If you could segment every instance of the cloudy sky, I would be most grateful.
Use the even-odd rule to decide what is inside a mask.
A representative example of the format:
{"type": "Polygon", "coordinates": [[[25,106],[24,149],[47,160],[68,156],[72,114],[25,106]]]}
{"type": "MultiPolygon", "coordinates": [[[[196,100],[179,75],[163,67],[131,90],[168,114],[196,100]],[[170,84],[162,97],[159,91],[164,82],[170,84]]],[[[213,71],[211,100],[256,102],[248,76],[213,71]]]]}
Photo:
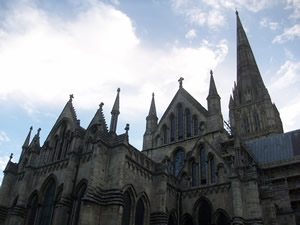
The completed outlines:
{"type": "Polygon", "coordinates": [[[300,46],[300,0],[116,0],[12,0],[8,1],[0,0],[0,166],[2,170],[9,158],[10,153],[15,153],[13,161],[17,161],[30,126],[33,126],[33,134],[41,127],[41,142],[42,144],[69,98],[69,94],[74,94],[73,103],[82,127],[86,128],[98,108],[99,102],[104,102],[104,112],[108,125],[110,121],[110,113],[116,94],[117,88],[121,88],[121,105],[118,128],[118,134],[123,133],[126,123],[130,124],[130,141],[136,148],[141,149],[146,117],[150,106],[152,92],[155,93],[157,111],[159,118],[178,89],[178,78],[184,77],[183,85],[205,108],[208,91],[209,69],[213,70],[217,87],[222,100],[223,117],[227,120],[229,98],[236,76],[236,24],[235,9],[238,9],[241,20],[246,31],[264,81],[280,112],[285,132],[300,128],[300,46]]]}

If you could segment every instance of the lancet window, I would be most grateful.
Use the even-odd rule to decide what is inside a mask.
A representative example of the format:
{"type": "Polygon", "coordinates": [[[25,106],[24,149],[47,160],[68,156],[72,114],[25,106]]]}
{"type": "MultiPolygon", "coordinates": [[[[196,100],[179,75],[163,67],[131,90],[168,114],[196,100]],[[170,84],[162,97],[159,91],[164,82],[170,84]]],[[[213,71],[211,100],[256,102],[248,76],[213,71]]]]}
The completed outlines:
{"type": "Polygon", "coordinates": [[[130,225],[130,217],[132,204],[131,200],[130,195],[127,190],[124,194],[124,205],[122,219],[122,225],[130,225]]]}
{"type": "Polygon", "coordinates": [[[216,183],[216,179],[215,168],[215,161],[213,156],[212,156],[209,161],[210,167],[210,176],[212,185],[214,183],[216,183]]]}
{"type": "Polygon", "coordinates": [[[191,114],[189,110],[187,108],[185,116],[186,120],[186,135],[187,137],[191,137],[192,131],[191,116],[191,114]]]}
{"type": "Polygon", "coordinates": [[[135,222],[135,225],[144,225],[145,209],[144,203],[143,203],[142,199],[139,199],[136,206],[135,222]]]}
{"type": "Polygon", "coordinates": [[[183,109],[182,105],[179,105],[178,108],[178,137],[179,141],[181,139],[183,139],[184,132],[184,128],[183,121],[184,121],[183,116],[183,109]]]}
{"type": "Polygon", "coordinates": [[[193,117],[193,128],[194,136],[197,136],[199,133],[198,118],[197,117],[193,117]]]}
{"type": "Polygon", "coordinates": [[[201,180],[201,184],[206,184],[207,177],[206,172],[206,162],[205,149],[203,146],[200,150],[200,170],[201,180]]]}
{"type": "Polygon", "coordinates": [[[198,173],[199,167],[198,163],[194,162],[192,164],[192,186],[194,187],[198,185],[198,173]]]}
{"type": "Polygon", "coordinates": [[[184,151],[182,150],[178,150],[174,155],[174,165],[173,172],[174,176],[178,176],[178,175],[183,168],[184,166],[184,151]]]}
{"type": "Polygon", "coordinates": [[[42,202],[40,217],[39,223],[37,224],[42,225],[50,225],[51,223],[53,213],[54,209],[55,195],[55,185],[54,181],[51,181],[48,185],[44,193],[44,198],[42,202]]]}
{"type": "Polygon", "coordinates": [[[171,127],[171,142],[175,141],[175,133],[176,135],[175,129],[176,129],[175,125],[176,121],[175,122],[175,117],[173,114],[170,119],[171,127]]]}

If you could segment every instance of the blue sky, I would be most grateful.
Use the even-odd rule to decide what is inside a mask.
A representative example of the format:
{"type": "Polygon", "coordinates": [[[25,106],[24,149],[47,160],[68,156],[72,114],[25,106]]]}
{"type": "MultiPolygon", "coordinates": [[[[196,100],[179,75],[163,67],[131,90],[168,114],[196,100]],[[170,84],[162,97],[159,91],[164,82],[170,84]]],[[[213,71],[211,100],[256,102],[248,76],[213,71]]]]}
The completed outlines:
{"type": "Polygon", "coordinates": [[[300,80],[300,0],[175,0],[123,0],[52,0],[0,0],[0,164],[2,170],[8,160],[11,152],[15,154],[13,161],[18,161],[22,145],[32,125],[34,134],[41,128],[41,145],[69,98],[69,94],[74,94],[73,103],[82,127],[86,128],[94,115],[100,102],[104,102],[104,112],[108,125],[110,121],[110,112],[119,86],[120,89],[121,106],[117,133],[123,133],[126,123],[130,124],[130,142],[139,149],[141,149],[146,117],[150,106],[152,92],[155,92],[156,108],[160,117],[178,89],[178,77],[185,77],[183,85],[205,108],[208,91],[209,69],[213,70],[218,91],[222,99],[223,118],[228,119],[228,102],[236,76],[236,24],[235,9],[237,8],[263,78],[272,98],[280,112],[285,132],[300,128],[300,96],[299,92],[300,80]]]}

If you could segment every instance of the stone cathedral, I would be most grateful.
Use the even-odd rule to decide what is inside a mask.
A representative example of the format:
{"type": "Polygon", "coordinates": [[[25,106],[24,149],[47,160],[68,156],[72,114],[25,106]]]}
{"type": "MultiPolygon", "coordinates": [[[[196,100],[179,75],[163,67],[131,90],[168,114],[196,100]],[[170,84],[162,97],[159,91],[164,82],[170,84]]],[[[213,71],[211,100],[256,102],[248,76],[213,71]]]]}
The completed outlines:
{"type": "Polygon", "coordinates": [[[99,107],[87,128],[81,127],[72,104],[73,98],[72,94],[42,146],[39,137],[40,130],[31,138],[32,127],[22,147],[20,159],[16,164],[9,160],[4,171],[4,177],[0,192],[0,225],[263,225],[300,225],[300,130],[284,133],[279,113],[268,92],[258,68],[252,51],[237,12],[237,77],[229,103],[229,123],[224,121],[221,111],[220,97],[217,90],[217,86],[211,71],[209,91],[207,98],[207,109],[202,105],[183,88],[183,78],[179,79],[179,88],[161,118],[157,117],[154,94],[147,117],[142,150],[137,149],[130,144],[128,136],[129,124],[122,135],[116,133],[118,118],[120,111],[119,105],[120,93],[119,89],[112,109],[109,130],[103,112],[103,103],[99,107]]]}

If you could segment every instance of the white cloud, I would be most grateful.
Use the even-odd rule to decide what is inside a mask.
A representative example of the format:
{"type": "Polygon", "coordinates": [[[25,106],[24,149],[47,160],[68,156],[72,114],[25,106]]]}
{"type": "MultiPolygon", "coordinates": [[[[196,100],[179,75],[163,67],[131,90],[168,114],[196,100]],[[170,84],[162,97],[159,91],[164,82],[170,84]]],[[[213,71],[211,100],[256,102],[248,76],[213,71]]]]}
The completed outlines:
{"type": "Polygon", "coordinates": [[[294,40],[296,38],[300,38],[300,24],[297,24],[292,27],[288,29],[284,29],[286,30],[280,35],[278,35],[273,39],[272,43],[279,43],[281,44],[291,40],[294,40]]]}
{"type": "Polygon", "coordinates": [[[277,30],[279,27],[279,23],[275,22],[268,21],[270,20],[267,18],[262,18],[260,22],[260,26],[262,27],[266,27],[273,31],[277,30]]]}
{"type": "Polygon", "coordinates": [[[293,11],[293,12],[290,17],[295,19],[299,19],[300,17],[300,0],[286,0],[287,5],[287,9],[292,9],[293,11]]]}
{"type": "Polygon", "coordinates": [[[186,38],[191,40],[192,39],[196,38],[197,37],[197,33],[195,29],[190,29],[192,30],[189,30],[187,34],[185,36],[186,38]]]}
{"type": "Polygon", "coordinates": [[[10,139],[9,138],[5,132],[0,130],[0,143],[3,142],[10,142],[10,139]]]}
{"type": "Polygon", "coordinates": [[[279,89],[283,89],[299,82],[300,82],[300,75],[299,77],[300,71],[300,62],[293,62],[288,60],[283,64],[277,72],[277,77],[276,79],[270,86],[271,89],[275,89],[277,92],[279,89]]]}
{"type": "MultiPolygon", "coordinates": [[[[59,17],[49,16],[46,12],[31,6],[16,6],[12,12],[7,14],[5,21],[5,28],[0,29],[0,59],[1,63],[0,72],[3,78],[0,84],[0,101],[11,100],[22,105],[29,115],[38,115],[41,105],[60,105],[67,101],[69,94],[73,93],[75,97],[74,102],[76,108],[87,109],[96,109],[99,102],[104,101],[105,105],[104,109],[110,108],[115,97],[117,88],[121,87],[121,111],[124,117],[148,110],[150,102],[143,101],[154,91],[160,100],[169,100],[170,93],[176,92],[177,86],[177,81],[180,76],[185,77],[184,87],[200,98],[206,99],[207,81],[209,70],[214,68],[223,61],[228,51],[227,42],[223,41],[214,45],[210,43],[202,43],[198,48],[187,48],[173,45],[167,50],[147,48],[136,35],[134,25],[128,16],[111,6],[99,3],[79,13],[74,20],[63,20],[59,17]],[[136,102],[142,103],[137,105],[136,102]]],[[[157,109],[164,110],[166,101],[158,102],[157,109]]]]}
{"type": "Polygon", "coordinates": [[[285,131],[291,131],[289,130],[299,129],[295,123],[295,120],[296,122],[298,117],[299,119],[300,113],[300,106],[299,108],[300,102],[300,96],[298,95],[299,96],[295,96],[295,98],[287,101],[285,106],[280,109],[280,113],[284,126],[285,131]]]}

